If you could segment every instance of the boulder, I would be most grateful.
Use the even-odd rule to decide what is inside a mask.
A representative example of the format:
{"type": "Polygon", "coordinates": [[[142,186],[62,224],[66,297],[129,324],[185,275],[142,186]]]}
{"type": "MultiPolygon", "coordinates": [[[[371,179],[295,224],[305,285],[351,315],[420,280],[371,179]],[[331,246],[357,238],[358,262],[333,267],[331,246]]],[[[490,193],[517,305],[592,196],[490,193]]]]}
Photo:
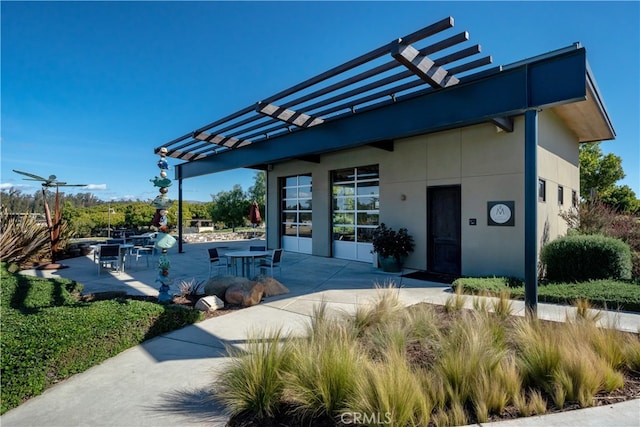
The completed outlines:
{"type": "Polygon", "coordinates": [[[249,279],[243,277],[233,276],[216,276],[211,278],[205,283],[204,288],[204,293],[207,295],[214,295],[223,300],[225,300],[225,295],[226,291],[231,285],[238,284],[244,284],[249,282],[249,279]]]}
{"type": "Polygon", "coordinates": [[[259,275],[254,279],[264,286],[264,297],[270,297],[290,293],[289,289],[277,280],[271,277],[259,275]]]}
{"type": "Polygon", "coordinates": [[[264,292],[264,285],[258,282],[248,281],[245,283],[241,283],[233,284],[226,289],[225,296],[225,301],[230,304],[239,305],[245,307],[256,305],[261,302],[264,292]]]}
{"type": "Polygon", "coordinates": [[[201,298],[196,302],[195,307],[197,309],[204,312],[212,312],[216,310],[224,307],[224,303],[221,299],[214,295],[213,296],[209,296],[201,298]]]}

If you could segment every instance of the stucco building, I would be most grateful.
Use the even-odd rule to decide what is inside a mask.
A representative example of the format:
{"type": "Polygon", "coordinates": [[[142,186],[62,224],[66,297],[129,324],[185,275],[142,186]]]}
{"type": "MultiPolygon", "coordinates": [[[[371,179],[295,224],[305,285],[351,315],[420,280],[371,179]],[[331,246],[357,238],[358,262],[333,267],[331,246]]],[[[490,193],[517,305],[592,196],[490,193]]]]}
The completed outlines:
{"type": "Polygon", "coordinates": [[[373,262],[371,233],[381,222],[393,228],[407,227],[417,246],[405,263],[408,268],[469,276],[504,275],[523,277],[534,275],[540,246],[566,232],[566,225],[557,213],[575,204],[579,193],[578,146],[584,142],[614,139],[614,130],[587,62],[585,49],[579,43],[505,66],[490,66],[490,57],[473,58],[481,52],[479,46],[463,47],[469,37],[466,31],[428,44],[431,37],[453,28],[452,17],[408,35],[161,146],[167,147],[169,156],[184,161],[176,166],[176,178],[181,181],[196,176],[246,167],[267,170],[267,199],[266,226],[268,247],[323,256],[373,262]]]}

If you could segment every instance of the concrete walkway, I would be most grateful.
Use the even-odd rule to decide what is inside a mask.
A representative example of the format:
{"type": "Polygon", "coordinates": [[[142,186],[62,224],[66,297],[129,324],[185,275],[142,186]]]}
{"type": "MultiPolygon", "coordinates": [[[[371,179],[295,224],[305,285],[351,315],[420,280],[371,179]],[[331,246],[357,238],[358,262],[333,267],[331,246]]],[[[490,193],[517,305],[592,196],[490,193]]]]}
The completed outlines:
{"type": "MultiPolygon", "coordinates": [[[[230,360],[226,355],[226,346],[242,348],[250,331],[279,328],[292,333],[302,332],[314,307],[325,300],[332,309],[351,311],[358,305],[374,299],[378,293],[374,285],[395,284],[402,302],[408,305],[423,302],[444,304],[451,295],[451,288],[446,285],[404,278],[399,274],[384,273],[369,264],[286,252],[283,257],[282,274],[276,277],[291,290],[289,294],[266,299],[259,305],[207,320],[147,341],[57,385],[3,415],[0,421],[3,427],[19,426],[224,426],[228,419],[222,409],[209,400],[209,392],[216,377],[230,360]]],[[[100,277],[90,255],[64,261],[69,268],[52,272],[32,270],[24,274],[69,278],[84,284],[84,294],[109,290],[124,290],[131,294],[157,295],[156,270],[142,259],[130,266],[122,273],[103,272],[100,277]]],[[[495,423],[490,425],[503,426],[640,426],[640,399],[613,405],[495,423]]],[[[171,272],[175,280],[174,293],[180,280],[206,280],[208,273],[208,256],[205,248],[226,246],[229,250],[246,248],[257,241],[237,241],[184,245],[184,253],[170,252],[171,272]]],[[[640,328],[640,315],[625,313],[609,313],[605,321],[627,331],[638,332],[640,328]]],[[[562,321],[574,309],[562,306],[539,304],[539,318],[562,321]]],[[[514,308],[521,316],[524,312],[523,302],[514,302],[514,308]]]]}

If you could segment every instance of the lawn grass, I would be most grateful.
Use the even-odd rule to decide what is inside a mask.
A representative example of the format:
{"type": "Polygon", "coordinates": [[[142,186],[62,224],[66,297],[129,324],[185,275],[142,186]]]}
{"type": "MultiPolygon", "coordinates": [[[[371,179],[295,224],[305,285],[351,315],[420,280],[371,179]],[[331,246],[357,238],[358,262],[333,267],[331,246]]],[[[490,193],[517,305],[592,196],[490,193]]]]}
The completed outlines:
{"type": "MultiPolygon", "coordinates": [[[[595,280],[586,282],[568,283],[541,283],[538,288],[538,302],[545,302],[571,305],[579,300],[588,300],[594,307],[618,310],[640,312],[640,285],[633,282],[609,280],[595,280]]],[[[499,296],[501,292],[508,292],[512,299],[523,299],[525,294],[524,283],[515,279],[503,277],[491,277],[489,278],[459,278],[451,286],[455,288],[461,286],[464,293],[499,296]]]]}
{"type": "Polygon", "coordinates": [[[119,299],[88,302],[80,302],[72,295],[81,291],[82,286],[74,281],[63,279],[45,279],[9,273],[3,262],[0,266],[0,316],[2,320],[1,361],[1,414],[17,406],[26,400],[40,394],[52,385],[77,373],[82,372],[123,351],[153,337],[186,326],[203,318],[200,312],[148,302],[125,299],[119,299]]]}
{"type": "Polygon", "coordinates": [[[509,316],[507,295],[503,293],[500,313],[492,312],[493,307],[477,310],[466,309],[452,302],[447,307],[419,304],[406,308],[399,306],[396,289],[384,289],[376,301],[351,313],[329,312],[322,304],[313,314],[304,337],[286,338],[265,332],[251,340],[258,345],[245,354],[233,354],[238,358],[231,379],[225,376],[218,378],[213,388],[213,397],[220,399],[231,417],[230,426],[253,425],[315,425],[314,421],[330,421],[336,425],[463,425],[487,422],[503,414],[526,416],[560,410],[566,407],[592,407],[601,396],[613,396],[619,400],[626,380],[637,381],[640,346],[639,335],[597,327],[594,319],[578,315],[562,323],[546,322],[530,318],[509,316]],[[278,382],[270,398],[264,395],[265,387],[248,387],[256,377],[278,382]],[[269,411],[248,409],[261,406],[264,401],[269,401],[269,411]],[[265,359],[268,353],[269,364],[255,362],[265,359]],[[259,376],[255,371],[251,366],[260,366],[259,376]],[[275,420],[268,414],[276,414],[275,420]]]}

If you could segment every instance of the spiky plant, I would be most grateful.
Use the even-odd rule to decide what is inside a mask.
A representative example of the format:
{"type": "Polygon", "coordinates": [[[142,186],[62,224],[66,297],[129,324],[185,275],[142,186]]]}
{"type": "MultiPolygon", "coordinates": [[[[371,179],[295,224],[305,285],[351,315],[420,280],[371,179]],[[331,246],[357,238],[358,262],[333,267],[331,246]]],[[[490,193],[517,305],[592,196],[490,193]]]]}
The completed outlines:
{"type": "Polygon", "coordinates": [[[34,217],[30,214],[18,215],[10,215],[5,207],[0,210],[0,260],[4,262],[13,263],[22,266],[31,262],[38,261],[49,255],[51,250],[51,245],[49,231],[45,225],[38,223],[34,217]]]}
{"type": "Polygon", "coordinates": [[[183,297],[194,297],[200,295],[201,290],[205,283],[204,281],[198,281],[194,279],[189,280],[181,280],[179,284],[180,295],[183,297]]]}

